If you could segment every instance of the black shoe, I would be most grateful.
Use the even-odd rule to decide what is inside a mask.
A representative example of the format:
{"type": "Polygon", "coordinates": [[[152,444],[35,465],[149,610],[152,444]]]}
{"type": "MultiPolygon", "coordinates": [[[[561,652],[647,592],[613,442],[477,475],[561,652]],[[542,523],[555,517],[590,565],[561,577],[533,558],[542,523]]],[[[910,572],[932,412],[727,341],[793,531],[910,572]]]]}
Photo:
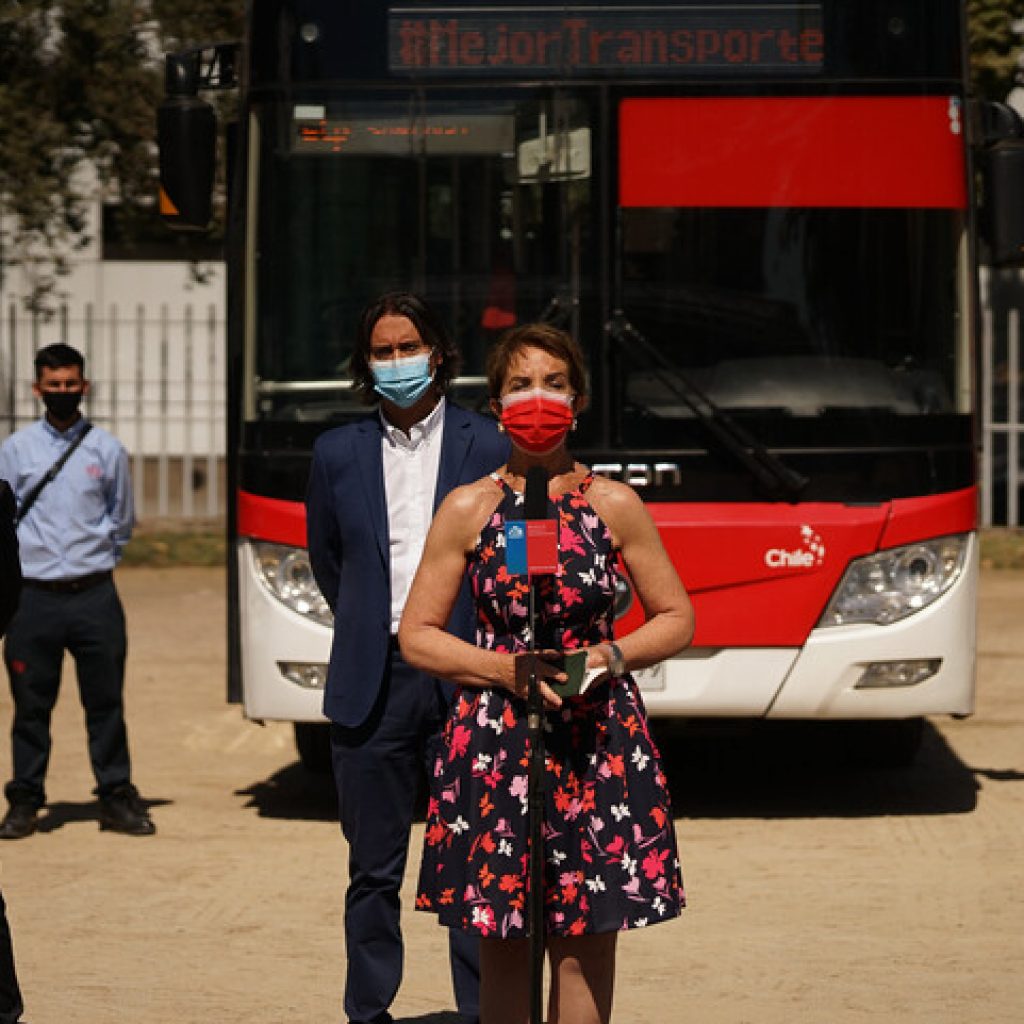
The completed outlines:
{"type": "Polygon", "coordinates": [[[23,802],[13,802],[0,825],[0,839],[11,840],[24,838],[36,831],[38,809],[34,804],[23,802]]]}
{"type": "Polygon", "coordinates": [[[130,835],[145,836],[154,834],[156,829],[140,799],[138,792],[132,784],[125,783],[100,800],[100,829],[115,831],[130,835]]]}

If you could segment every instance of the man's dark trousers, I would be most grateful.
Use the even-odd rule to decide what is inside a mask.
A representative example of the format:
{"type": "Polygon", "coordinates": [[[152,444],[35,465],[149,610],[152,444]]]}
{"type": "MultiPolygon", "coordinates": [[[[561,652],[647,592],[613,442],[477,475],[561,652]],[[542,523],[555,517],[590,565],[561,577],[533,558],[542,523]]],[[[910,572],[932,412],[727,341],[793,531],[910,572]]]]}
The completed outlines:
{"type": "Polygon", "coordinates": [[[80,592],[51,592],[26,583],[18,610],[9,627],[5,643],[5,656],[15,705],[12,738],[14,777],[5,789],[8,800],[22,800],[40,806],[45,802],[45,778],[51,747],[50,720],[58,696],[64,649],[70,652],[76,664],[81,701],[85,710],[90,756],[100,798],[130,780],[131,773],[123,708],[123,696],[126,638],[124,612],[112,578],[80,592]]]}
{"type": "MultiPolygon", "coordinates": [[[[338,790],[341,827],[349,846],[350,881],[346,896],[345,925],[348,966],[344,1008],[349,1020],[361,1024],[384,1024],[392,1019],[387,1011],[398,990],[403,969],[403,947],[400,929],[399,893],[404,873],[417,794],[446,717],[451,688],[407,665],[394,645],[381,694],[367,722],[355,729],[333,725],[331,730],[334,773],[338,790]]],[[[449,932],[452,978],[458,1008],[466,1020],[475,1020],[478,1014],[478,941],[473,937],[453,929],[449,932]]]]}

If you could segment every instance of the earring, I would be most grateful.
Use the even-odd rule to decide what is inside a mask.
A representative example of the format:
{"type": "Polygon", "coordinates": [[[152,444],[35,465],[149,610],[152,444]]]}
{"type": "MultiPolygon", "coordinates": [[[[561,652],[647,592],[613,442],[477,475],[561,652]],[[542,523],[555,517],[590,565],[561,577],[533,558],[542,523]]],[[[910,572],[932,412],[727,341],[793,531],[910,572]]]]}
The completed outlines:
{"type": "Polygon", "coordinates": [[[502,422],[498,421],[497,424],[497,429],[499,433],[503,433],[506,431],[502,422]]]}
{"type": "Polygon", "coordinates": [[[578,422],[577,417],[574,416],[572,422],[570,430],[574,432],[577,428],[578,422]]]}

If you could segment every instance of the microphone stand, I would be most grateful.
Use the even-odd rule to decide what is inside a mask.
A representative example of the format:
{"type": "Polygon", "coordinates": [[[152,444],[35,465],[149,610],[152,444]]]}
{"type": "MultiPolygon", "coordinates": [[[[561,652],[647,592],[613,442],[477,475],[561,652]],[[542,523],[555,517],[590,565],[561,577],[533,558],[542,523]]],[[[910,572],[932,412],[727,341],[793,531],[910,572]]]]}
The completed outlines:
{"type": "MultiPolygon", "coordinates": [[[[552,541],[551,550],[545,550],[540,530],[536,536],[539,548],[531,550],[530,531],[527,527],[526,561],[529,578],[528,599],[528,617],[530,670],[528,678],[527,719],[529,748],[528,775],[529,846],[527,919],[530,959],[530,1024],[543,1024],[542,996],[545,945],[544,850],[543,828],[545,811],[544,788],[545,779],[544,710],[537,670],[539,585],[537,575],[557,570],[557,535],[545,529],[542,533],[552,541]]],[[[542,466],[531,466],[526,473],[524,500],[525,520],[537,526],[548,518],[548,473],[542,466]]]]}
{"type": "Polygon", "coordinates": [[[545,761],[543,726],[543,704],[540,693],[535,661],[537,626],[537,581],[531,578],[528,601],[528,620],[530,632],[529,650],[531,654],[531,665],[528,682],[527,720],[530,749],[528,773],[529,845],[528,880],[528,928],[530,959],[530,1024],[543,1024],[543,971],[545,947],[543,864],[544,783],[545,761]]]}

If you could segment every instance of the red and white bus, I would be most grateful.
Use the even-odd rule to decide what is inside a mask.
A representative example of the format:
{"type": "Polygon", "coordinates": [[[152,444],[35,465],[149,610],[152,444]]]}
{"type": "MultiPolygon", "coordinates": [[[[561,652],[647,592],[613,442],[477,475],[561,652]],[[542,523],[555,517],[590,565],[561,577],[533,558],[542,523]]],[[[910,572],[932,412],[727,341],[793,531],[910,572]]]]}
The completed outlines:
{"type": "MultiPolygon", "coordinates": [[[[238,83],[240,120],[230,133],[228,251],[230,267],[231,695],[252,719],[293,720],[303,760],[315,763],[331,620],[307,565],[303,502],[312,442],[319,432],[363,411],[346,382],[358,313],[367,300],[392,286],[415,289],[441,311],[467,358],[455,400],[484,409],[483,358],[489,343],[508,325],[543,318],[567,326],[588,353],[593,402],[573,442],[580,459],[633,485],[646,500],[697,609],[694,647],[640,678],[653,716],[864,720],[864,743],[904,761],[914,754],[923,716],[972,713],[978,556],[974,418],[976,263],[973,150],[999,132],[999,117],[982,119],[966,91],[963,10],[956,0],[766,3],[372,3],[332,0],[253,0],[241,49],[198,50],[172,59],[163,129],[163,206],[171,222],[206,221],[190,173],[211,163],[192,149],[213,131],[199,88],[238,83]]],[[[620,630],[632,628],[642,614],[623,591],[620,630]]]]}

